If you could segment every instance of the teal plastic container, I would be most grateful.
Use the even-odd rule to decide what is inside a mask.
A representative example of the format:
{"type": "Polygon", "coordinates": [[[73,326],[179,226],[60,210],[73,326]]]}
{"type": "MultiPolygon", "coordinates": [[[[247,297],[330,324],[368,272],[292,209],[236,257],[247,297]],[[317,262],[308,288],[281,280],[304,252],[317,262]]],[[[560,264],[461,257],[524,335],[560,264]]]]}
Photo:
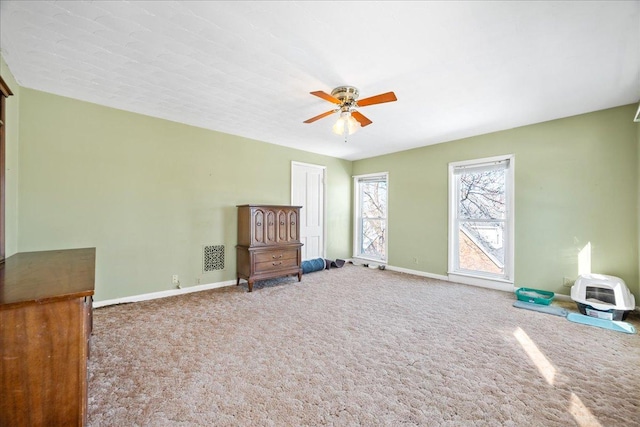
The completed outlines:
{"type": "Polygon", "coordinates": [[[528,288],[520,288],[515,291],[518,300],[542,305],[550,305],[554,297],[554,292],[547,291],[528,288]]]}

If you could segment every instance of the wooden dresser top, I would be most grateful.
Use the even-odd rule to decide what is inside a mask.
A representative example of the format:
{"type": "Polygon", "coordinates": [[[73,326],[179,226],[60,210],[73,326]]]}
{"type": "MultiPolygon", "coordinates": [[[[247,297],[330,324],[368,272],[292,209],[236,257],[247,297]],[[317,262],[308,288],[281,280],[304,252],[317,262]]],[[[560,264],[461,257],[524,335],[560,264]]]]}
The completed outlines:
{"type": "Polygon", "coordinates": [[[78,249],[58,250],[18,253],[6,258],[4,264],[0,266],[0,309],[6,309],[25,304],[94,295],[95,271],[95,248],[78,249]]]}

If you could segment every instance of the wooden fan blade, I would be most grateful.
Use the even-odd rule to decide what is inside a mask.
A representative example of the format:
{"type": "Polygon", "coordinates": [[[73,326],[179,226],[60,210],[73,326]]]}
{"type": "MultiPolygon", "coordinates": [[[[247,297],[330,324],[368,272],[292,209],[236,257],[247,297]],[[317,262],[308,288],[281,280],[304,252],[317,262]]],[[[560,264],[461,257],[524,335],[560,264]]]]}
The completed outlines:
{"type": "Polygon", "coordinates": [[[327,116],[332,114],[337,110],[333,110],[326,112],[314,117],[307,120],[302,123],[311,123],[327,116]]]}
{"type": "Polygon", "coordinates": [[[353,117],[360,123],[361,127],[364,127],[372,123],[372,121],[357,111],[352,111],[351,113],[352,117],[353,117]]]}
{"type": "Polygon", "coordinates": [[[397,99],[393,91],[362,99],[357,101],[357,105],[361,107],[376,104],[396,101],[397,99]]]}
{"type": "Polygon", "coordinates": [[[322,91],[317,91],[313,92],[310,92],[311,94],[338,105],[342,104],[340,100],[322,91]]]}

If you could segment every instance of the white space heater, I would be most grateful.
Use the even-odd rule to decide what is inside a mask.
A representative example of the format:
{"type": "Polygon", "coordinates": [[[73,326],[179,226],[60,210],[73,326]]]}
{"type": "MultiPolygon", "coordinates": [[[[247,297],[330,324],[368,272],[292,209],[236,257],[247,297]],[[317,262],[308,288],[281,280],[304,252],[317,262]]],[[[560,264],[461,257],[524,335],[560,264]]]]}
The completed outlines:
{"type": "Polygon", "coordinates": [[[579,311],[583,314],[593,317],[610,320],[625,320],[629,312],[635,308],[635,298],[623,280],[617,277],[599,274],[587,274],[580,275],[571,288],[571,299],[576,302],[579,311]]]}

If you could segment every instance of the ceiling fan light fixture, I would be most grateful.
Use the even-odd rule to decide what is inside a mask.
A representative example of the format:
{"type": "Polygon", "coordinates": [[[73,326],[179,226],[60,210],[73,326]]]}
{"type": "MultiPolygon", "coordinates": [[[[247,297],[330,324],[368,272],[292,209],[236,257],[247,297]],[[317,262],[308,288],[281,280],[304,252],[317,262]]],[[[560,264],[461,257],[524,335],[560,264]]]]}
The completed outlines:
{"type": "Polygon", "coordinates": [[[341,136],[344,132],[345,124],[345,120],[341,117],[340,116],[334,125],[333,124],[332,131],[336,134],[341,136]]]}
{"type": "Polygon", "coordinates": [[[346,111],[341,113],[339,118],[333,126],[332,129],[335,134],[342,135],[351,135],[361,128],[361,124],[352,116],[350,111],[346,111]]]}
{"type": "Polygon", "coordinates": [[[353,134],[361,128],[361,125],[350,113],[347,120],[348,131],[349,135],[353,134]]]}

